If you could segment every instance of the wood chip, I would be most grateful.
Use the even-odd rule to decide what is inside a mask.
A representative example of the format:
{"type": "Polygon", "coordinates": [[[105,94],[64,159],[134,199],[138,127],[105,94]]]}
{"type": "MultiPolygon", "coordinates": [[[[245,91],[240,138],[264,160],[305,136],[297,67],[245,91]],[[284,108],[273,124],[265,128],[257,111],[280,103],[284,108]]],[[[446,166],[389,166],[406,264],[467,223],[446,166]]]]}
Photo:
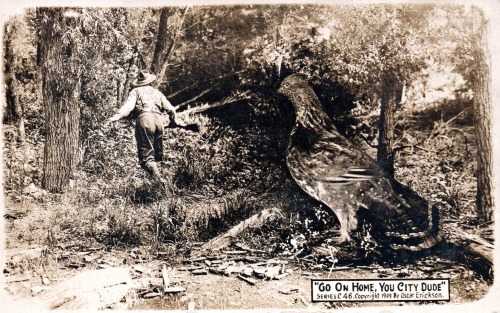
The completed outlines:
{"type": "Polygon", "coordinates": [[[220,264],[219,263],[218,269],[223,270],[230,266],[234,264],[234,262],[230,261],[232,262],[227,262],[220,264]]]}
{"type": "Polygon", "coordinates": [[[224,254],[232,255],[236,255],[247,254],[248,252],[249,251],[241,250],[236,250],[234,251],[223,251],[224,254]]]}
{"type": "Polygon", "coordinates": [[[288,295],[300,292],[298,288],[288,288],[286,289],[282,289],[278,291],[279,293],[283,294],[288,295]]]}
{"type": "Polygon", "coordinates": [[[273,276],[273,279],[278,280],[279,280],[289,275],[288,273],[283,273],[278,275],[277,274],[274,278],[273,276]]]}
{"type": "Polygon", "coordinates": [[[196,269],[198,270],[193,270],[191,273],[195,275],[206,275],[208,274],[207,270],[203,269],[196,269]]]}
{"type": "MultiPolygon", "coordinates": [[[[81,267],[83,267],[86,265],[82,263],[78,263],[72,262],[69,264],[68,265],[69,268],[73,268],[77,269],[81,267]]],[[[110,266],[106,264],[108,268],[109,266],[110,268],[110,266]]],[[[101,267],[104,268],[106,267],[101,267]]]]}
{"type": "Polygon", "coordinates": [[[169,272],[166,267],[166,265],[163,265],[162,270],[162,276],[164,288],[167,289],[169,287],[170,283],[170,277],[169,272]]]}
{"type": "Polygon", "coordinates": [[[352,267],[344,266],[336,266],[338,267],[334,267],[329,270],[333,271],[337,271],[350,270],[354,269],[352,267]]]}
{"type": "Polygon", "coordinates": [[[176,287],[169,287],[164,289],[164,293],[176,293],[185,292],[186,290],[186,288],[178,286],[176,287]]]}
{"type": "Polygon", "coordinates": [[[238,276],[237,274],[237,277],[251,285],[255,285],[257,281],[254,279],[247,277],[244,276],[239,274],[238,276]]]}
{"type": "Polygon", "coordinates": [[[249,263],[255,263],[262,259],[260,259],[256,257],[247,256],[243,258],[242,257],[241,261],[249,263]]]}
{"type": "Polygon", "coordinates": [[[285,263],[284,265],[283,263],[280,269],[280,274],[281,274],[285,273],[286,267],[285,263]]]}
{"type": "Polygon", "coordinates": [[[241,274],[247,277],[249,277],[253,275],[254,270],[252,268],[248,267],[247,267],[242,270],[244,271],[241,271],[241,274]]]}
{"type": "Polygon", "coordinates": [[[131,268],[135,271],[141,273],[145,272],[145,270],[146,270],[144,266],[140,265],[135,265],[131,268]]]}
{"type": "Polygon", "coordinates": [[[229,266],[224,270],[225,274],[225,275],[229,276],[230,275],[234,272],[238,272],[237,271],[235,266],[229,266]]]}
{"type": "Polygon", "coordinates": [[[289,263],[288,260],[281,260],[271,259],[266,262],[266,263],[270,265],[276,265],[287,264],[289,263]]]}
{"type": "Polygon", "coordinates": [[[191,263],[201,262],[206,260],[208,258],[204,257],[200,257],[192,259],[188,260],[185,260],[186,262],[191,263]]]}
{"type": "Polygon", "coordinates": [[[235,244],[234,242],[234,246],[235,246],[240,249],[243,250],[250,251],[254,250],[245,244],[240,242],[236,242],[235,244]]]}
{"type": "Polygon", "coordinates": [[[24,276],[9,276],[5,278],[5,282],[8,283],[18,282],[27,281],[32,277],[26,275],[24,276]]]}
{"type": "Polygon", "coordinates": [[[43,284],[46,285],[50,284],[51,281],[50,280],[48,277],[42,277],[41,279],[43,284]]]}
{"type": "Polygon", "coordinates": [[[141,296],[144,297],[142,298],[149,299],[158,297],[162,294],[155,292],[149,292],[141,296]]]}
{"type": "Polygon", "coordinates": [[[91,256],[92,255],[87,255],[84,257],[84,261],[88,263],[89,263],[99,258],[100,257],[99,255],[95,255],[91,256]]]}
{"type": "Polygon", "coordinates": [[[222,264],[224,261],[222,260],[217,259],[213,260],[211,262],[212,265],[218,264],[222,264]]]}
{"type": "Polygon", "coordinates": [[[277,266],[279,267],[272,267],[267,269],[264,274],[266,278],[272,279],[278,275],[280,274],[281,268],[281,267],[277,266]]]}
{"type": "Polygon", "coordinates": [[[45,290],[46,290],[46,287],[40,286],[32,286],[31,288],[31,292],[32,296],[36,296],[36,295],[45,290]]]}
{"type": "Polygon", "coordinates": [[[210,268],[208,269],[210,273],[218,275],[226,275],[226,274],[225,270],[223,270],[215,268],[210,268]]]}
{"type": "Polygon", "coordinates": [[[182,267],[177,270],[181,271],[192,271],[201,269],[205,268],[202,266],[193,266],[189,267],[182,267]]]}
{"type": "Polygon", "coordinates": [[[89,255],[91,252],[92,251],[84,251],[76,253],[81,256],[89,255]]]}

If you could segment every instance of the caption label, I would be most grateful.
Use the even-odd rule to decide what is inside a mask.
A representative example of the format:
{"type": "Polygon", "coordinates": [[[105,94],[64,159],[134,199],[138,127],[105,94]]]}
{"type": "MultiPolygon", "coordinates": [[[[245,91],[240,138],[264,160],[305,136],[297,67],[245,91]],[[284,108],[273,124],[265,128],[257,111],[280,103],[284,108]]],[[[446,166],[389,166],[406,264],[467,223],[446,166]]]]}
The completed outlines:
{"type": "Polygon", "coordinates": [[[392,279],[368,280],[343,280],[321,279],[313,279],[311,292],[312,294],[312,302],[321,302],[342,301],[349,302],[372,301],[450,301],[450,286],[449,279],[404,279],[400,280],[392,279]]]}

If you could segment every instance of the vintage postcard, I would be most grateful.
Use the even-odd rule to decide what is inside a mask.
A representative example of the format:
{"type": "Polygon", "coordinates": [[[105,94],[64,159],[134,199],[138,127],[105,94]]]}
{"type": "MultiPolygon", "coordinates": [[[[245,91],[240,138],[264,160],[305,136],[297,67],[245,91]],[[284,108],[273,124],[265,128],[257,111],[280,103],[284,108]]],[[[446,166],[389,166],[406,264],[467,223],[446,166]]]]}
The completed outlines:
{"type": "Polygon", "coordinates": [[[322,311],[419,312],[455,310],[489,312],[497,311],[499,291],[496,273],[498,202],[498,106],[499,4],[494,1],[447,2],[256,2],[99,2],[24,1],[2,5],[3,90],[2,105],[2,312],[61,310],[228,311],[322,311]]]}

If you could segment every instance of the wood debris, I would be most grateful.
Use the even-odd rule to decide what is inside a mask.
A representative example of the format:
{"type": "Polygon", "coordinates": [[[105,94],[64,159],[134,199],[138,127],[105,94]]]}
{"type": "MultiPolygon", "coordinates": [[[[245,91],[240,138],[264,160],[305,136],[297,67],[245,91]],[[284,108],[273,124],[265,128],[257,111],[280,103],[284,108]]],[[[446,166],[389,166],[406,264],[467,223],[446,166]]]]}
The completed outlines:
{"type": "Polygon", "coordinates": [[[176,293],[185,292],[186,290],[186,288],[178,286],[177,287],[173,287],[165,288],[164,293],[176,293]]]}
{"type": "Polygon", "coordinates": [[[85,262],[90,263],[96,260],[101,256],[97,255],[85,255],[83,259],[84,259],[85,262]]]}
{"type": "Polygon", "coordinates": [[[167,270],[166,265],[163,265],[162,270],[162,277],[165,290],[166,289],[169,287],[170,283],[170,279],[169,270],[167,270]]]}
{"type": "Polygon", "coordinates": [[[251,285],[255,285],[257,282],[256,280],[249,277],[245,277],[245,276],[238,274],[240,275],[237,275],[238,278],[246,282],[251,285]]]}
{"type": "Polygon", "coordinates": [[[292,287],[294,288],[281,289],[277,291],[282,294],[288,295],[292,294],[297,293],[299,292],[299,288],[298,288],[292,287]]]}
{"type": "Polygon", "coordinates": [[[272,278],[276,280],[282,280],[280,279],[284,278],[290,274],[287,273],[284,273],[277,275],[272,278]]]}
{"type": "Polygon", "coordinates": [[[30,280],[31,276],[26,275],[24,276],[8,276],[5,278],[5,282],[7,283],[11,283],[18,282],[26,281],[30,280]]]}
{"type": "Polygon", "coordinates": [[[247,254],[248,252],[249,251],[241,250],[236,250],[234,251],[222,251],[222,253],[229,255],[236,255],[247,254]]]}
{"type": "Polygon", "coordinates": [[[206,275],[208,274],[207,270],[203,269],[196,269],[198,270],[193,270],[191,273],[194,275],[206,275]]]}
{"type": "Polygon", "coordinates": [[[161,294],[156,292],[149,292],[147,293],[143,295],[142,294],[142,298],[147,299],[155,298],[161,296],[161,294]]]}

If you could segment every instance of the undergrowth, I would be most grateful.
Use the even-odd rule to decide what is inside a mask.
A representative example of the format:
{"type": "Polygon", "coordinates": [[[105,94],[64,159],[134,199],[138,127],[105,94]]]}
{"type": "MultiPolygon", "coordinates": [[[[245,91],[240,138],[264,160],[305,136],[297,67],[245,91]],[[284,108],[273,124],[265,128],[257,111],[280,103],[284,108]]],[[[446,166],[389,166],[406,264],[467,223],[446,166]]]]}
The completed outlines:
{"type": "MultiPolygon", "coordinates": [[[[279,212],[278,218],[260,227],[250,229],[240,235],[237,239],[254,248],[291,257],[302,257],[312,253],[317,246],[337,251],[338,223],[330,210],[306,195],[289,176],[284,160],[284,153],[292,116],[268,103],[255,103],[251,102],[237,104],[246,108],[242,116],[228,114],[229,118],[200,117],[201,131],[196,133],[181,129],[168,129],[165,138],[165,160],[160,165],[160,170],[168,182],[164,187],[153,180],[137,165],[132,126],[126,122],[107,129],[96,123],[86,129],[87,139],[83,141],[84,154],[79,175],[64,194],[48,194],[40,188],[43,148],[43,140],[39,129],[27,129],[27,137],[33,138],[22,145],[17,142],[14,129],[4,126],[4,187],[6,202],[7,248],[28,245],[38,245],[50,247],[71,246],[85,247],[102,246],[117,249],[147,248],[151,253],[188,254],[191,247],[223,233],[241,221],[262,210],[272,208],[279,212]]],[[[425,124],[426,117],[421,115],[402,116],[397,131],[396,178],[409,186],[431,202],[438,205],[448,218],[464,218],[473,221],[475,188],[475,140],[469,115],[463,114],[456,117],[437,118],[432,125],[425,124]]],[[[376,257],[376,243],[362,227],[358,233],[354,234],[357,258],[376,257]]],[[[336,253],[329,262],[337,262],[342,254],[336,253]]]]}

